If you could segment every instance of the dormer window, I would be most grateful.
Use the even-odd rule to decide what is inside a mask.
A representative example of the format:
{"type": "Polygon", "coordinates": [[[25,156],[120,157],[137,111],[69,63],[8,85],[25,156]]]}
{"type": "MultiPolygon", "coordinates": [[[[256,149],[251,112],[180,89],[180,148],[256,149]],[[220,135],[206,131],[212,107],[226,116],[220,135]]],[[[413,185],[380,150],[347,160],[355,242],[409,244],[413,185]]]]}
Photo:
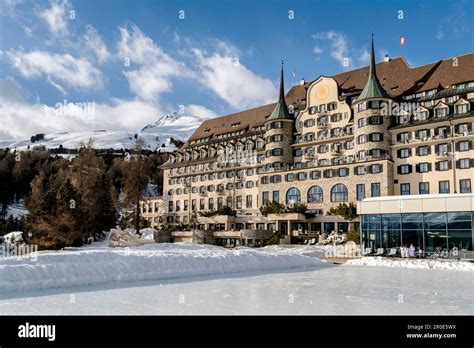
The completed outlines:
{"type": "Polygon", "coordinates": [[[428,111],[422,111],[417,113],[417,121],[423,121],[428,119],[428,111]]]}
{"type": "Polygon", "coordinates": [[[455,107],[455,113],[458,114],[464,114],[468,112],[469,110],[469,104],[465,103],[467,104],[463,104],[457,105],[455,107]]]}
{"type": "Polygon", "coordinates": [[[448,112],[448,108],[446,107],[441,107],[437,109],[435,109],[435,116],[438,117],[443,117],[447,116],[448,112]]]}

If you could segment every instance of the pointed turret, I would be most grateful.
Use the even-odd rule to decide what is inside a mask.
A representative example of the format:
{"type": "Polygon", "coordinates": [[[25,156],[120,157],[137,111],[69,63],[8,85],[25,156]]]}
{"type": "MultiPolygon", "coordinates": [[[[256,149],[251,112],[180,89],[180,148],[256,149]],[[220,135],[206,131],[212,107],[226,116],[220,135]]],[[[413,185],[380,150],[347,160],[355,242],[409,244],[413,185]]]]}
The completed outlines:
{"type": "Polygon", "coordinates": [[[360,95],[357,99],[357,103],[358,102],[369,99],[380,98],[390,98],[386,92],[379,81],[376,74],[376,66],[375,61],[374,46],[373,35],[372,33],[371,52],[371,57],[369,75],[367,82],[363,90],[360,95]]]}
{"type": "Polygon", "coordinates": [[[284,80],[283,65],[283,61],[282,63],[281,74],[280,89],[280,93],[278,102],[275,108],[268,118],[267,119],[268,121],[273,120],[284,119],[288,119],[292,120],[292,117],[288,111],[288,108],[286,104],[284,92],[284,80]]]}

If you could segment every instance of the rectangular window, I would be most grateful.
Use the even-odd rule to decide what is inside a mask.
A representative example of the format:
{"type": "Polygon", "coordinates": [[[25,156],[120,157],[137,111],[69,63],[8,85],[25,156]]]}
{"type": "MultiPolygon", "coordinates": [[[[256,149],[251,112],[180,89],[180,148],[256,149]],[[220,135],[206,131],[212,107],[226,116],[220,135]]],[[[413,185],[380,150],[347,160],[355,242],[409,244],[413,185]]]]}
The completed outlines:
{"type": "Polygon", "coordinates": [[[273,191],[272,194],[272,200],[277,203],[281,202],[280,201],[279,195],[279,191],[273,191]]]}
{"type": "Polygon", "coordinates": [[[371,186],[371,196],[374,197],[379,197],[380,195],[380,183],[372,183],[371,186]]]}
{"type": "Polygon", "coordinates": [[[301,173],[297,173],[297,177],[299,181],[307,180],[306,179],[306,173],[304,172],[299,172],[301,173]]]}
{"type": "Polygon", "coordinates": [[[226,205],[231,208],[233,207],[233,203],[232,196],[228,196],[226,199],[226,205]]]}
{"type": "Polygon", "coordinates": [[[263,193],[262,191],[262,204],[265,205],[269,202],[269,193],[268,191],[264,191],[263,193]]]}
{"type": "Polygon", "coordinates": [[[410,184],[408,183],[403,183],[405,184],[401,184],[400,187],[401,195],[410,195],[410,184]]]}
{"type": "Polygon", "coordinates": [[[290,173],[286,175],[286,180],[287,182],[291,182],[294,181],[294,174],[292,173],[290,173]]]}
{"type": "Polygon", "coordinates": [[[409,148],[406,148],[398,150],[398,158],[406,158],[411,156],[411,149],[409,148]]]}
{"type": "Polygon", "coordinates": [[[410,137],[408,132],[404,132],[406,133],[399,133],[397,136],[397,140],[402,143],[407,143],[409,141],[410,137]]]}
{"type": "Polygon", "coordinates": [[[470,146],[469,145],[469,141],[462,141],[458,143],[458,151],[468,151],[470,146]]]}
{"type": "Polygon", "coordinates": [[[169,201],[168,204],[168,212],[173,212],[173,206],[174,202],[173,201],[169,201]]]}
{"type": "Polygon", "coordinates": [[[419,163],[417,166],[417,172],[422,173],[429,172],[430,170],[430,163],[426,163],[426,162],[424,163],[419,163]]]}
{"type": "Polygon", "coordinates": [[[449,163],[451,162],[447,161],[441,161],[437,163],[439,164],[438,165],[439,171],[445,171],[449,170],[449,163]]]}
{"type": "Polygon", "coordinates": [[[469,169],[470,167],[470,159],[468,158],[466,159],[460,159],[458,163],[459,163],[459,169],[469,169]]]}
{"type": "Polygon", "coordinates": [[[205,208],[205,199],[200,199],[200,210],[204,210],[205,208]]]}
{"type": "Polygon", "coordinates": [[[358,144],[362,144],[366,142],[367,140],[367,136],[366,134],[361,134],[363,135],[359,135],[357,138],[357,142],[358,144]]]}
{"type": "Polygon", "coordinates": [[[450,193],[450,182],[448,181],[439,181],[439,193],[442,194],[450,193]]]}
{"type": "Polygon", "coordinates": [[[208,201],[208,208],[209,210],[213,210],[214,208],[214,200],[213,198],[209,198],[208,201]]]}
{"type": "Polygon", "coordinates": [[[420,182],[419,185],[419,194],[429,194],[429,182],[420,182]]]}
{"type": "Polygon", "coordinates": [[[198,200],[194,199],[192,201],[192,211],[195,211],[197,208],[197,201],[198,200]]]}
{"type": "Polygon", "coordinates": [[[365,166],[358,166],[354,168],[355,174],[358,175],[364,175],[366,173],[366,169],[365,166]]]}
{"type": "Polygon", "coordinates": [[[380,164],[375,164],[370,167],[372,175],[373,174],[377,174],[382,172],[382,170],[383,166],[380,164]]]}
{"type": "Polygon", "coordinates": [[[242,196],[236,196],[236,208],[238,209],[242,209],[242,196]]]}
{"type": "Polygon", "coordinates": [[[339,174],[338,172],[339,177],[344,177],[348,175],[349,173],[349,168],[343,167],[344,168],[339,168],[339,174]]]}
{"type": "Polygon", "coordinates": [[[421,146],[417,148],[417,155],[420,156],[425,156],[430,154],[430,147],[428,146],[421,146]]]}
{"type": "Polygon", "coordinates": [[[401,175],[410,174],[412,171],[412,166],[407,164],[403,165],[398,166],[398,174],[403,174],[401,175]]]}
{"type": "Polygon", "coordinates": [[[365,184],[357,184],[356,187],[356,196],[359,201],[365,198],[365,184]]]}
{"type": "Polygon", "coordinates": [[[438,147],[438,152],[437,150],[438,155],[444,155],[448,154],[448,144],[439,144],[438,147]]]}
{"type": "Polygon", "coordinates": [[[456,108],[456,113],[459,114],[463,114],[468,112],[468,104],[464,104],[460,105],[457,105],[456,108]]]}
{"type": "Polygon", "coordinates": [[[373,133],[369,134],[369,140],[372,142],[376,142],[383,141],[383,134],[381,133],[373,133]]]}
{"type": "Polygon", "coordinates": [[[246,207],[247,209],[251,209],[252,207],[252,195],[247,195],[246,198],[246,207]]]}
{"type": "Polygon", "coordinates": [[[471,179],[462,179],[458,182],[460,182],[460,193],[471,193],[471,179]]]}

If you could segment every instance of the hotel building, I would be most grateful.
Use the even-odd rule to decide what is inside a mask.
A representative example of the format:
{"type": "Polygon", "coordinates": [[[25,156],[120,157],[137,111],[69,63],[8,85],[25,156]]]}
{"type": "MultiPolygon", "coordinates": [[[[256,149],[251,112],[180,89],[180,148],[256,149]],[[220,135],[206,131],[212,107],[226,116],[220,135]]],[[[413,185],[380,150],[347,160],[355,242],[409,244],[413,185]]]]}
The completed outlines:
{"type": "Polygon", "coordinates": [[[279,102],[204,121],[180,150],[172,154],[164,166],[164,203],[167,223],[171,225],[191,224],[198,230],[218,231],[225,237],[237,239],[231,231],[280,231],[281,242],[295,242],[300,239],[334,231],[348,231],[351,225],[359,229],[359,222],[345,221],[342,217],[328,214],[330,209],[341,203],[357,202],[369,197],[428,194],[471,193],[474,176],[474,111],[474,54],[468,54],[417,67],[410,67],[403,58],[386,59],[376,64],[372,40],[370,66],[330,76],[321,76],[310,82],[302,81],[284,94],[283,68],[281,74],[279,102]],[[263,216],[259,208],[272,200],[290,207],[300,202],[307,205],[306,213],[288,212],[263,216]],[[202,216],[203,212],[222,210],[226,205],[238,213],[234,216],[224,215],[202,216]]]}

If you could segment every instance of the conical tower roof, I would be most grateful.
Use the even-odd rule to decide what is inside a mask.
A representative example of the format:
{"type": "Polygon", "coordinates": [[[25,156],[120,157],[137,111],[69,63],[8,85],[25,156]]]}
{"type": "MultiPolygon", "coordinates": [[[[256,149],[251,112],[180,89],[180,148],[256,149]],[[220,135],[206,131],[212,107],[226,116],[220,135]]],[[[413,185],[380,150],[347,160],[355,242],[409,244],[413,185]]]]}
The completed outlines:
{"type": "Polygon", "coordinates": [[[367,82],[363,90],[359,96],[356,101],[358,102],[369,99],[378,98],[390,98],[386,92],[379,81],[376,74],[376,66],[375,61],[374,46],[373,35],[372,33],[371,52],[371,57],[369,75],[367,82]]]}
{"type": "Polygon", "coordinates": [[[284,81],[283,64],[282,62],[281,74],[280,89],[280,93],[278,102],[275,108],[268,118],[266,119],[269,121],[271,120],[288,119],[292,120],[292,117],[288,111],[288,108],[286,104],[284,92],[284,81]]]}

